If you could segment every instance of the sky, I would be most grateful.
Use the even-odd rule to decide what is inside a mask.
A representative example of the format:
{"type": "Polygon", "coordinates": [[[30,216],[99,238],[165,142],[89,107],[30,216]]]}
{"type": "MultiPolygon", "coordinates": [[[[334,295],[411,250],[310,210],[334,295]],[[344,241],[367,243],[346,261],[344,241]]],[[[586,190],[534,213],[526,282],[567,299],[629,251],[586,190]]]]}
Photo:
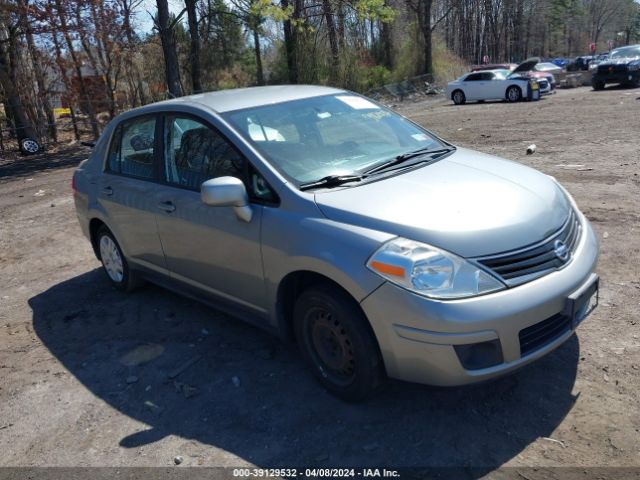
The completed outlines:
{"type": "MultiPolygon", "coordinates": [[[[144,0],[136,15],[136,29],[137,33],[150,33],[153,27],[153,22],[151,17],[148,12],[154,15],[157,9],[156,0],[144,0]]],[[[169,8],[171,13],[178,14],[181,12],[184,7],[184,2],[181,0],[168,0],[169,8]]]]}

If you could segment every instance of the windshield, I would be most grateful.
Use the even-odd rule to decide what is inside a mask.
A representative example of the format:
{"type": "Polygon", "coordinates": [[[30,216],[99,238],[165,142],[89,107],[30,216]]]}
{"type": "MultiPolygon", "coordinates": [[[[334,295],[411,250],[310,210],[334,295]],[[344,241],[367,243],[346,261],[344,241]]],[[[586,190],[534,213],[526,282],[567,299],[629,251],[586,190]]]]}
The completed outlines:
{"type": "Polygon", "coordinates": [[[506,79],[510,72],[507,70],[494,70],[493,73],[495,74],[495,78],[501,80],[502,80],[506,79]]]}
{"type": "Polygon", "coordinates": [[[640,46],[634,46],[630,47],[626,47],[614,50],[610,53],[610,58],[614,59],[619,58],[636,57],[640,56],[640,46]]]}
{"type": "Polygon", "coordinates": [[[363,97],[347,93],[316,97],[228,112],[225,116],[243,136],[255,146],[279,171],[299,184],[314,181],[330,175],[353,174],[367,169],[367,167],[418,149],[443,148],[443,144],[431,135],[395,113],[376,104],[363,97]]]}

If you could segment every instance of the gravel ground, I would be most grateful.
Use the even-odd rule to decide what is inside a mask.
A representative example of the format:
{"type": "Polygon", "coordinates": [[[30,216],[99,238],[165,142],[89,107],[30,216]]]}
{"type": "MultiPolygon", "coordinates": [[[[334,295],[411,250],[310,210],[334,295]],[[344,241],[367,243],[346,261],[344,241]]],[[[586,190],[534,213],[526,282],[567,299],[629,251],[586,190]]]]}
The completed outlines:
{"type": "Polygon", "coordinates": [[[585,88],[561,91],[536,103],[487,103],[456,107],[442,99],[398,105],[398,110],[456,144],[520,161],[555,176],[567,187],[591,221],[602,243],[599,270],[602,280],[600,306],[563,347],[516,374],[488,384],[446,389],[395,382],[365,405],[347,405],[325,394],[302,365],[294,347],[218,312],[151,285],[129,296],[111,289],[76,222],[70,186],[73,168],[88,152],[82,147],[68,147],[39,157],[23,158],[4,153],[0,160],[0,416],[0,466],[172,466],[179,455],[183,466],[370,466],[480,466],[475,476],[490,474],[497,466],[536,467],[571,466],[640,466],[640,315],[640,90],[612,89],[597,93],[585,88]],[[533,142],[538,152],[528,157],[524,151],[533,142]]]}

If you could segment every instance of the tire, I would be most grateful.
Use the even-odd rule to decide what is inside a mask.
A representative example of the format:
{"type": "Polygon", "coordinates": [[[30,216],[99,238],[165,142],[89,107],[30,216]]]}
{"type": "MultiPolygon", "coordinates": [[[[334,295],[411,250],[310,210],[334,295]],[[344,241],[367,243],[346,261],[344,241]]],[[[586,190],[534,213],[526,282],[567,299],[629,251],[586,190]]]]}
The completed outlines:
{"type": "Polygon", "coordinates": [[[136,273],[130,269],[127,261],[116,239],[109,229],[103,225],[98,230],[96,237],[96,244],[98,256],[103,265],[103,269],[108,279],[116,289],[127,292],[130,292],[141,286],[143,282],[136,273]]]}
{"type": "Polygon", "coordinates": [[[522,100],[522,92],[520,88],[516,86],[510,86],[506,91],[506,100],[513,103],[518,102],[522,100]]]}
{"type": "Polygon", "coordinates": [[[457,105],[462,105],[466,103],[466,97],[463,91],[461,90],[455,90],[452,94],[452,98],[453,102],[457,105]]]}
{"type": "Polygon", "coordinates": [[[42,148],[38,141],[30,137],[27,137],[20,140],[19,143],[20,151],[25,155],[32,155],[40,152],[42,148]]]}
{"type": "Polygon", "coordinates": [[[303,357],[317,379],[332,395],[349,402],[361,402],[381,386],[385,377],[383,364],[376,339],[366,318],[355,301],[343,291],[329,284],[316,284],[303,291],[297,299],[294,308],[294,326],[296,338],[303,357]]]}
{"type": "Polygon", "coordinates": [[[605,88],[605,82],[601,81],[593,81],[592,84],[593,90],[598,91],[604,90],[605,88]]]}

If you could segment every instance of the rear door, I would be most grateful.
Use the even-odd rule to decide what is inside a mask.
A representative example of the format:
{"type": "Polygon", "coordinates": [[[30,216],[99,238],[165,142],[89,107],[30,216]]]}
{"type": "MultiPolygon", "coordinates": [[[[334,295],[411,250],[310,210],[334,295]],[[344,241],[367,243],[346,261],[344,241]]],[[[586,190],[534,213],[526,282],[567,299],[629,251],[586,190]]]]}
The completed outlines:
{"type": "Polygon", "coordinates": [[[165,260],[156,225],[156,216],[157,208],[154,199],[158,191],[157,174],[159,158],[156,139],[157,119],[155,115],[146,115],[124,121],[118,126],[113,134],[104,173],[100,178],[98,201],[106,212],[108,227],[112,230],[125,254],[130,261],[153,270],[165,270],[165,260]]]}
{"type": "Polygon", "coordinates": [[[200,187],[203,182],[211,178],[229,176],[241,178],[249,188],[247,179],[251,169],[246,159],[212,126],[198,117],[178,113],[164,115],[164,133],[163,164],[161,179],[164,184],[162,190],[156,197],[156,202],[160,207],[157,218],[158,228],[170,274],[176,279],[204,290],[215,296],[227,299],[261,313],[266,312],[266,300],[260,243],[260,231],[262,215],[262,205],[252,204],[254,218],[248,223],[238,218],[231,207],[212,207],[201,202],[200,187]]]}

